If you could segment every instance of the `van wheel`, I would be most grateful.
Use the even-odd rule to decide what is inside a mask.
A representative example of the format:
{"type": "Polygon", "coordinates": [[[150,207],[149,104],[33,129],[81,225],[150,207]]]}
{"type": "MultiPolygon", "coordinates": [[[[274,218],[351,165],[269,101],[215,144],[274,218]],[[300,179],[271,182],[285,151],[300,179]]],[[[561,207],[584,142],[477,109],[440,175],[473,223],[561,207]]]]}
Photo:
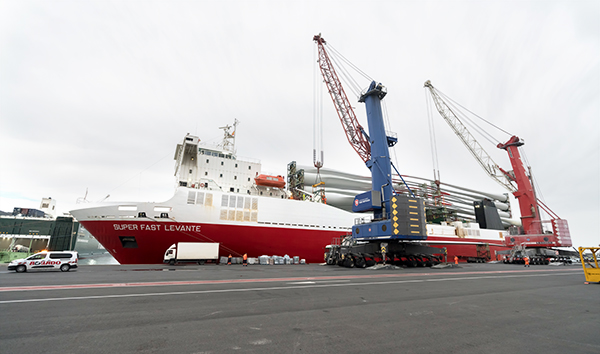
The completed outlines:
{"type": "Polygon", "coordinates": [[[18,265],[16,268],[16,272],[19,273],[27,272],[25,271],[27,270],[25,265],[18,265]]]}
{"type": "Polygon", "coordinates": [[[63,272],[68,272],[70,269],[70,265],[68,264],[64,264],[60,266],[60,270],[63,272]]]}
{"type": "Polygon", "coordinates": [[[175,265],[175,259],[174,261],[173,259],[169,261],[169,265],[172,265],[170,266],[175,265]]]}

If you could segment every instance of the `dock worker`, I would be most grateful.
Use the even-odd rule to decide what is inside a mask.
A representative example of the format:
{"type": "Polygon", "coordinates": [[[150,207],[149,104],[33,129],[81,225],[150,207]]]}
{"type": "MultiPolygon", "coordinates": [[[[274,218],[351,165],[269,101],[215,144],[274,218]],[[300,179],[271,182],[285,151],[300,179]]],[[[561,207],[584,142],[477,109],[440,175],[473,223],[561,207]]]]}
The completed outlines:
{"type": "Polygon", "coordinates": [[[525,263],[525,267],[529,267],[529,258],[530,257],[526,256],[524,258],[525,263]]]}
{"type": "Polygon", "coordinates": [[[233,255],[229,254],[227,264],[230,265],[231,265],[232,260],[232,256],[233,255]]]}
{"type": "Polygon", "coordinates": [[[247,257],[248,259],[247,254],[246,252],[243,256],[243,266],[247,266],[247,257]]]}
{"type": "Polygon", "coordinates": [[[455,255],[454,260],[456,265],[458,265],[458,257],[456,256],[455,255]]]}

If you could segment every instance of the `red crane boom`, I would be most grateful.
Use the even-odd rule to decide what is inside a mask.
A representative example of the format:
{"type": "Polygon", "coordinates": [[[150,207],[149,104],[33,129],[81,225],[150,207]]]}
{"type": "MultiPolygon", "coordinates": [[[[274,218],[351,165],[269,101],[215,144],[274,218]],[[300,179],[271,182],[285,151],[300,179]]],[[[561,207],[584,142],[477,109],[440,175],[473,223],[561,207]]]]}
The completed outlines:
{"type": "Polygon", "coordinates": [[[506,150],[509,156],[509,159],[513,168],[514,178],[507,173],[505,174],[516,182],[518,189],[512,193],[519,202],[522,224],[526,234],[542,234],[541,218],[536,198],[531,181],[527,174],[523,165],[518,147],[524,144],[518,137],[512,136],[510,140],[504,144],[498,144],[498,148],[506,150]]]}
{"type": "Polygon", "coordinates": [[[370,160],[370,144],[363,132],[363,128],[359,123],[351,105],[334,68],[324,47],[326,41],[319,35],[314,35],[313,40],[317,43],[318,49],[318,61],[321,72],[328,89],[330,95],[333,101],[340,120],[349,142],[360,157],[365,163],[370,160]]]}

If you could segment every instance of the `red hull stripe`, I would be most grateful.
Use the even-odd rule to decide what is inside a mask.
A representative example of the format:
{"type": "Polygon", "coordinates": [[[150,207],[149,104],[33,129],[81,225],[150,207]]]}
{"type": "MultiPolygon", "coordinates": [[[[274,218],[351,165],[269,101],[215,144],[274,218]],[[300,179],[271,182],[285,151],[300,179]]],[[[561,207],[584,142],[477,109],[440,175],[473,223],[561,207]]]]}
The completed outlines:
{"type": "MultiPolygon", "coordinates": [[[[275,226],[197,223],[155,222],[116,220],[112,221],[102,220],[80,221],[120,264],[162,264],[165,251],[173,244],[179,242],[220,242],[220,256],[231,254],[235,257],[241,257],[245,252],[251,257],[258,257],[262,255],[297,256],[309,263],[320,263],[324,261],[325,246],[331,244],[334,238],[347,234],[344,230],[295,228],[275,226]],[[125,248],[120,239],[124,237],[136,237],[136,248],[125,248]]],[[[495,251],[512,249],[502,244],[501,240],[433,236],[429,236],[425,243],[438,248],[446,247],[448,259],[452,259],[455,255],[463,259],[467,257],[480,257],[495,260],[495,251]],[[489,248],[488,258],[482,255],[481,251],[487,251],[487,246],[484,250],[477,247],[487,244],[489,248]]]]}
{"type": "Polygon", "coordinates": [[[495,271],[464,272],[447,274],[433,273],[397,274],[364,275],[332,276],[308,277],[269,278],[259,279],[241,279],[219,280],[183,281],[153,282],[127,283],[78,284],[70,285],[27,286],[15,287],[0,287],[0,292],[21,291],[54,290],[85,289],[96,288],[142,287],[161,286],[196,285],[225,284],[252,283],[279,282],[314,281],[336,280],[345,279],[365,279],[415,277],[420,276],[461,275],[494,274],[533,273],[539,273],[573,271],[579,271],[579,269],[560,269],[540,270],[517,270],[495,271]]]}

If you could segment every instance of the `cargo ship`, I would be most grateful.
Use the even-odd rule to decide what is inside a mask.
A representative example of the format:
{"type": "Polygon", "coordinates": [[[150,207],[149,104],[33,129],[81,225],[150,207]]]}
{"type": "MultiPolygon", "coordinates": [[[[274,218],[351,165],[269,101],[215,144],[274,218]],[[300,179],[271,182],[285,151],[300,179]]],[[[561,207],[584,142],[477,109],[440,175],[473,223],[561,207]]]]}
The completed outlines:
{"type": "MultiPolygon", "coordinates": [[[[287,166],[287,184],[283,176],[262,172],[260,160],[238,157],[235,148],[236,121],[233,125],[222,127],[224,135],[221,143],[214,145],[201,143],[197,136],[187,134],[177,147],[174,158],[175,164],[176,189],[172,198],[164,202],[117,202],[82,205],[70,212],[104,247],[120,264],[162,264],[164,252],[173,244],[179,242],[218,242],[220,246],[220,257],[231,255],[238,257],[246,253],[252,258],[263,255],[296,256],[310,263],[323,262],[326,246],[351,233],[352,224],[366,215],[351,213],[348,208],[357,192],[369,186],[368,178],[335,171],[321,171],[325,181],[327,199],[312,189],[312,183],[305,185],[304,180],[312,179],[312,171],[300,168],[293,162],[287,166]]],[[[510,249],[503,240],[508,234],[507,228],[511,222],[508,197],[502,194],[496,195],[450,186],[432,193],[426,179],[405,177],[415,185],[425,199],[432,222],[427,224],[427,244],[440,248],[440,255],[450,257],[494,259],[497,251],[510,249]],[[494,211],[499,207],[503,222],[497,229],[482,228],[476,221],[472,202],[485,199],[494,211]]],[[[398,194],[406,191],[399,182],[395,187],[398,194]]]]}

